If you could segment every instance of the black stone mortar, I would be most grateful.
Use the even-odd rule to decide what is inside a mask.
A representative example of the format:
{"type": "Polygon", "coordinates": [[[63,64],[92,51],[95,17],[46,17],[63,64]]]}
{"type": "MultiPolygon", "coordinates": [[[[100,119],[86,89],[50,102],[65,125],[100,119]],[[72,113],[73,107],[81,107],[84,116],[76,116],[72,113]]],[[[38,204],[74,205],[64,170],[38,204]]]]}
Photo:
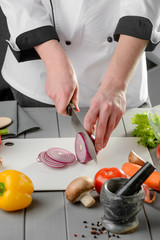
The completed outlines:
{"type": "Polygon", "coordinates": [[[132,232],[136,230],[139,224],[138,217],[137,219],[137,214],[141,209],[143,207],[144,201],[144,197],[145,197],[143,188],[141,187],[139,191],[136,193],[132,195],[128,196],[117,196],[116,191],[123,185],[124,185],[127,180],[126,178],[112,178],[114,179],[110,179],[103,184],[100,195],[100,200],[102,205],[104,209],[104,216],[102,219],[102,223],[105,228],[109,231],[113,233],[123,234],[132,232]]]}

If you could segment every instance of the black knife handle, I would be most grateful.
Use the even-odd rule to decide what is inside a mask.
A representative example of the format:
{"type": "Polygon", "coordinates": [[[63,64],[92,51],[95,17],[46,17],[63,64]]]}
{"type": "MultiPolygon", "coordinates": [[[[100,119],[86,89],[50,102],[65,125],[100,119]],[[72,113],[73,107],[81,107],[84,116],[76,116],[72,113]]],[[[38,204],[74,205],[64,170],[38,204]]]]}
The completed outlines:
{"type": "Polygon", "coordinates": [[[71,102],[70,102],[67,107],[67,112],[69,116],[72,116],[72,110],[76,108],[75,107],[73,103],[71,102]]]}

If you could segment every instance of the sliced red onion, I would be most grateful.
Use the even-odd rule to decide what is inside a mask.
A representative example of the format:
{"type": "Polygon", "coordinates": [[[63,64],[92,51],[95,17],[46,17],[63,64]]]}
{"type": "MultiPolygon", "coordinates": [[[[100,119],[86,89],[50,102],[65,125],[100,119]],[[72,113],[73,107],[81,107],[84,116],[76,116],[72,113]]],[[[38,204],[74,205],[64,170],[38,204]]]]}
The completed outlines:
{"type": "Polygon", "coordinates": [[[39,161],[41,161],[50,167],[56,168],[60,168],[66,166],[66,163],[62,163],[62,162],[55,161],[48,156],[46,151],[42,152],[38,155],[37,161],[38,160],[39,161]]]}
{"type": "MultiPolygon", "coordinates": [[[[87,146],[84,135],[84,134],[80,132],[76,135],[75,144],[75,150],[76,156],[78,161],[83,164],[87,163],[87,162],[92,160],[92,158],[89,153],[87,147],[87,146]]],[[[94,142],[94,138],[95,137],[91,136],[92,141],[94,142]]]]}
{"type": "Polygon", "coordinates": [[[69,163],[73,163],[76,159],[75,155],[69,151],[65,149],[61,148],[51,148],[47,150],[47,155],[52,159],[55,161],[56,161],[67,164],[69,163]]]}
{"type": "Polygon", "coordinates": [[[156,197],[156,191],[154,191],[154,194],[152,198],[151,197],[151,193],[150,189],[146,184],[142,184],[143,190],[144,188],[145,196],[145,200],[143,200],[147,203],[153,203],[155,201],[156,197]]]}

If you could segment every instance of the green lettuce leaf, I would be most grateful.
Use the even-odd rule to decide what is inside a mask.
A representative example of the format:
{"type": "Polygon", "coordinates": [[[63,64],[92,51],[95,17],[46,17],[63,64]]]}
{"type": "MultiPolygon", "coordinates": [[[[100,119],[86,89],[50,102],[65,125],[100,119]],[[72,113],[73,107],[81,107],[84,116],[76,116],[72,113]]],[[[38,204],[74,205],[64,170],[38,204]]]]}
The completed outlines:
{"type": "MultiPolygon", "coordinates": [[[[133,122],[131,123],[136,125],[136,126],[134,130],[132,132],[132,136],[140,137],[140,138],[137,143],[142,145],[148,148],[155,148],[158,144],[159,142],[156,137],[155,137],[150,125],[147,115],[148,112],[144,112],[141,114],[135,114],[131,121],[133,122]]],[[[160,116],[156,115],[155,118],[153,115],[154,121],[155,123],[159,125],[160,125],[160,116]]]]}

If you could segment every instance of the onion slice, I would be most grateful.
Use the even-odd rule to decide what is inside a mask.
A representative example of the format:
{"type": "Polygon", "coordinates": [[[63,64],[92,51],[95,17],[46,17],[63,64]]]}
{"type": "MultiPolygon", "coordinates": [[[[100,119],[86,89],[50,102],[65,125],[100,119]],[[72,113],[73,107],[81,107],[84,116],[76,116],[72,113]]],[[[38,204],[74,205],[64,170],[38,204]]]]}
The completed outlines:
{"type": "MultiPolygon", "coordinates": [[[[89,153],[87,148],[87,144],[86,143],[84,134],[81,132],[80,132],[76,135],[75,142],[75,150],[76,156],[78,161],[83,164],[87,163],[87,162],[92,160],[92,158],[89,153]]],[[[91,136],[91,139],[94,143],[94,138],[95,137],[91,136]]]]}
{"type": "Polygon", "coordinates": [[[76,159],[76,158],[74,154],[67,150],[62,148],[51,148],[47,150],[47,154],[51,159],[60,163],[66,163],[64,164],[73,163],[76,159]]]}
{"type": "Polygon", "coordinates": [[[46,151],[42,152],[38,155],[38,156],[37,160],[44,163],[50,167],[55,168],[60,168],[66,166],[66,164],[64,163],[59,162],[55,161],[48,156],[46,151]]]}
{"type": "Polygon", "coordinates": [[[143,190],[144,188],[145,196],[145,200],[143,200],[147,203],[151,203],[150,204],[154,202],[156,198],[156,191],[154,191],[154,194],[152,198],[151,197],[151,193],[150,189],[146,184],[142,184],[143,190]]]}

